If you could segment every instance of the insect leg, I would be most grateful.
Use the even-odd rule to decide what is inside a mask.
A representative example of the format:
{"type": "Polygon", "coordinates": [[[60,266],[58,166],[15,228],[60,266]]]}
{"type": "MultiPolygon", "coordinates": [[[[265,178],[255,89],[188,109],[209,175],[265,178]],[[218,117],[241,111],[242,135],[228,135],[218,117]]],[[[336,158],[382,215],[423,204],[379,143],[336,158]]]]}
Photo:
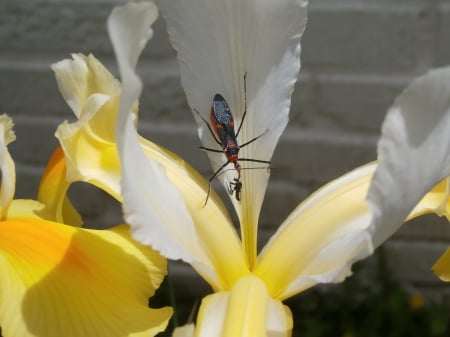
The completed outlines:
{"type": "Polygon", "coordinates": [[[240,131],[247,113],[247,99],[246,84],[246,80],[247,72],[245,72],[244,77],[244,110],[240,124],[236,133],[236,137],[239,135],[240,131]]]}
{"type": "Polygon", "coordinates": [[[255,162],[259,163],[263,163],[271,165],[271,161],[260,160],[256,159],[244,158],[239,158],[239,161],[255,162]]]}
{"type": "Polygon", "coordinates": [[[214,178],[224,169],[224,167],[230,163],[231,162],[227,161],[209,178],[208,183],[208,188],[207,195],[204,206],[202,207],[205,207],[209,198],[211,187],[211,183],[214,178]]]}
{"type": "MultiPolygon", "coordinates": [[[[192,110],[195,112],[196,112],[206,125],[208,128],[213,138],[218,145],[222,146],[221,142],[219,141],[211,128],[210,124],[204,118],[199,112],[198,110],[194,109],[192,110]]],[[[223,151],[218,151],[221,152],[223,151]]]]}

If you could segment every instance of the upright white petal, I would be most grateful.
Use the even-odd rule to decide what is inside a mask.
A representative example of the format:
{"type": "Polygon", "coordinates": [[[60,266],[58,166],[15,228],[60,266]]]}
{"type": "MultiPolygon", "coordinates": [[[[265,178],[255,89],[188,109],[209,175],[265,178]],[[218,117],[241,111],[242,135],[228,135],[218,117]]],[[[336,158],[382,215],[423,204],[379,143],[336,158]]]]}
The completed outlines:
{"type": "Polygon", "coordinates": [[[133,103],[139,98],[142,88],[142,83],[134,70],[139,56],[147,41],[152,36],[150,26],[157,17],[157,9],[153,3],[130,3],[125,6],[115,8],[108,19],[108,27],[116,54],[123,86],[117,128],[117,140],[122,168],[122,186],[123,204],[126,220],[132,226],[133,236],[144,244],[151,244],[165,256],[174,259],[182,259],[191,263],[195,258],[172,238],[177,237],[181,240],[186,233],[176,232],[176,228],[193,228],[192,220],[178,191],[170,182],[163,167],[155,161],[146,157],[139,143],[137,134],[134,124],[134,116],[131,111],[133,103]]]}
{"type": "Polygon", "coordinates": [[[16,177],[14,161],[12,159],[7,148],[8,144],[15,140],[15,135],[13,129],[14,124],[11,118],[4,114],[0,116],[0,169],[1,175],[0,198],[0,220],[4,218],[8,210],[8,208],[14,196],[15,190],[15,185],[16,177]]]}
{"type": "Polygon", "coordinates": [[[389,110],[383,126],[382,133],[378,148],[379,164],[370,188],[368,196],[368,201],[373,212],[373,221],[370,228],[374,233],[374,244],[379,245],[397,230],[411,211],[426,193],[444,178],[450,176],[450,67],[430,71],[425,75],[417,79],[399,96],[389,110]]]}
{"type": "MultiPolygon", "coordinates": [[[[244,77],[246,73],[247,114],[238,137],[238,143],[243,144],[269,130],[260,139],[240,150],[240,158],[270,160],[278,140],[287,123],[292,91],[300,68],[300,39],[306,23],[306,0],[190,0],[164,0],[159,2],[162,13],[166,20],[171,41],[178,54],[181,71],[181,79],[190,107],[197,110],[208,121],[214,95],[219,92],[228,102],[234,116],[236,132],[241,122],[245,107],[244,77]]],[[[243,170],[242,181],[243,186],[241,202],[236,201],[235,196],[230,196],[241,220],[254,233],[269,176],[268,170],[263,169],[243,170]]],[[[194,112],[203,146],[220,150],[203,121],[194,112]]],[[[214,172],[226,161],[224,154],[208,152],[214,172]]],[[[218,177],[224,185],[238,175],[233,169],[218,177]]],[[[262,167],[267,165],[242,161],[243,168],[262,167]]],[[[253,242],[255,238],[248,238],[244,229],[243,234],[244,246],[247,239],[253,242]]]]}

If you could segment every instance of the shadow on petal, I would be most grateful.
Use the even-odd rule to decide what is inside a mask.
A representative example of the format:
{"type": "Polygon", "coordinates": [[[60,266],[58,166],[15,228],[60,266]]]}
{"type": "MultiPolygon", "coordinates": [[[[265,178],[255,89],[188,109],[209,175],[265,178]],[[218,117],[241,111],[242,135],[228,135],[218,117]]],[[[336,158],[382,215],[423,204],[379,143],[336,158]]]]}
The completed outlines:
{"type": "Polygon", "coordinates": [[[33,222],[19,220],[13,222],[12,230],[6,231],[13,244],[1,246],[3,260],[2,275],[7,273],[8,281],[2,281],[0,316],[2,320],[2,330],[5,335],[55,337],[64,336],[68,337],[89,336],[95,337],[152,336],[165,329],[172,312],[171,308],[153,309],[148,308],[148,299],[160,284],[166,272],[166,261],[150,249],[130,241],[127,232],[127,227],[121,226],[112,230],[97,231],[93,230],[78,230],[71,227],[45,221],[33,222]]]}

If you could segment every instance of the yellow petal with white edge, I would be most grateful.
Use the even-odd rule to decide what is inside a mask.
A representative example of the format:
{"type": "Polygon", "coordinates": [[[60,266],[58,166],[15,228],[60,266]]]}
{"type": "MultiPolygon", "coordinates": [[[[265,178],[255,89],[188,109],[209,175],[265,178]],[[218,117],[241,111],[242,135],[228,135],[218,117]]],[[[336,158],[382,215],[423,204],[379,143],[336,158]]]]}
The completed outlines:
{"type": "Polygon", "coordinates": [[[64,336],[69,337],[90,336],[95,337],[152,336],[165,328],[171,315],[171,308],[153,309],[148,308],[148,299],[160,284],[166,272],[166,261],[157,253],[136,243],[128,236],[128,227],[120,226],[110,230],[99,231],[79,229],[57,223],[32,219],[16,219],[0,222],[0,316],[3,335],[13,337],[41,336],[52,337],[64,336]]]}
{"type": "MultiPolygon", "coordinates": [[[[242,145],[256,137],[261,136],[258,140],[241,148],[239,155],[243,158],[270,161],[279,138],[287,123],[292,91],[300,68],[300,40],[306,24],[307,0],[251,0],[241,1],[219,0],[208,1],[200,0],[174,0],[158,2],[166,22],[171,42],[176,50],[180,66],[182,84],[192,111],[197,110],[207,121],[215,93],[219,93],[225,98],[229,105],[234,118],[236,134],[242,122],[237,141],[242,145]]],[[[256,262],[258,220],[269,177],[266,164],[241,161],[242,168],[262,167],[262,169],[242,171],[242,191],[241,202],[237,201],[234,195],[229,195],[240,220],[243,245],[251,267],[256,262]]],[[[198,130],[203,146],[215,149],[220,149],[202,119],[194,112],[198,126],[198,130]]],[[[223,153],[207,152],[214,172],[227,161],[223,153]]],[[[228,171],[217,177],[225,187],[238,175],[231,164],[228,171]]]]}
{"type": "MultiPolygon", "coordinates": [[[[177,244],[183,245],[190,250],[197,250],[195,242],[199,242],[199,247],[203,248],[205,256],[201,253],[197,254],[204,256],[214,271],[213,273],[210,268],[205,269],[203,263],[191,261],[193,266],[208,282],[216,290],[227,290],[241,276],[250,273],[244,259],[237,235],[233,228],[226,209],[215,192],[211,191],[207,204],[203,205],[206,199],[208,186],[204,179],[198,172],[175,154],[155,144],[140,138],[140,142],[143,150],[148,159],[155,160],[164,167],[168,180],[177,188],[192,219],[194,228],[181,225],[184,221],[179,221],[173,224],[166,223],[168,230],[172,232],[172,236],[176,238],[177,244]]],[[[139,181],[145,176],[151,180],[155,179],[151,171],[144,171],[139,181]]],[[[164,185],[160,191],[153,191],[157,195],[162,196],[166,193],[164,185]]],[[[130,160],[124,164],[124,169],[135,167],[130,160]]],[[[149,202],[146,207],[149,212],[157,206],[149,202]]],[[[151,246],[159,247],[156,237],[149,236],[151,240],[156,240],[151,246]]],[[[143,189],[151,187],[152,183],[147,187],[142,185],[140,195],[144,196],[143,189]]],[[[147,226],[153,225],[147,221],[147,226]]],[[[128,174],[133,175],[133,170],[128,174]]],[[[173,206],[174,200],[170,199],[173,206]]],[[[133,207],[139,205],[135,203],[133,207]]]]}
{"type": "Polygon", "coordinates": [[[259,262],[254,273],[266,282],[271,296],[282,300],[294,295],[318,283],[340,282],[351,273],[350,269],[353,262],[369,255],[373,250],[370,234],[368,230],[371,214],[365,199],[373,173],[376,167],[376,162],[361,167],[329,183],[314,193],[296,208],[283,223],[279,229],[264,248],[259,257],[259,262]]]}
{"type": "Polygon", "coordinates": [[[0,167],[1,175],[0,198],[0,220],[4,218],[15,193],[15,182],[16,178],[14,161],[12,159],[7,148],[8,144],[15,140],[15,135],[13,131],[13,127],[14,125],[12,119],[4,114],[0,116],[0,167]]]}
{"type": "MultiPolygon", "coordinates": [[[[371,242],[372,231],[368,227],[373,216],[365,200],[377,163],[374,162],[353,171],[329,183],[309,197],[294,210],[264,248],[259,257],[260,262],[254,272],[266,281],[272,295],[277,298],[284,299],[292,296],[313,286],[318,283],[333,283],[342,281],[345,277],[351,274],[351,265],[356,261],[369,255],[375,247],[371,242]]],[[[448,199],[447,181],[443,181],[427,194],[423,198],[411,213],[408,219],[432,212],[440,215],[446,210],[448,199]]]]}
{"type": "Polygon", "coordinates": [[[449,247],[446,251],[433,266],[432,269],[435,274],[443,281],[448,282],[450,282],[450,249],[449,247]]]}
{"type": "Polygon", "coordinates": [[[46,206],[46,210],[48,214],[45,219],[74,226],[80,226],[82,222],[81,217],[72,204],[68,197],[67,192],[71,184],[66,177],[66,160],[61,147],[58,147],[53,153],[47,165],[41,180],[38,193],[37,200],[46,206]]]}
{"type": "Polygon", "coordinates": [[[172,259],[181,259],[190,264],[216,289],[229,289],[239,277],[249,272],[242,253],[239,240],[227,215],[212,196],[207,205],[203,207],[206,196],[204,184],[200,184],[192,177],[199,176],[182,161],[175,162],[176,158],[152,145],[153,155],[148,155],[148,150],[142,148],[135,127],[135,116],[130,113],[133,103],[138,99],[142,89],[142,82],[134,70],[139,55],[151,34],[150,26],[155,18],[156,7],[151,3],[130,3],[115,8],[108,19],[108,28],[116,55],[123,85],[117,129],[117,141],[122,170],[122,193],[125,218],[132,228],[133,237],[143,243],[151,246],[159,251],[165,256],[172,259]],[[175,166],[171,169],[160,159],[155,160],[156,156],[169,157],[175,166]]]}
{"type": "Polygon", "coordinates": [[[291,311],[279,301],[271,298],[268,294],[267,289],[263,281],[257,277],[252,275],[242,278],[236,283],[230,292],[218,292],[203,299],[197,320],[196,337],[203,337],[276,337],[291,336],[293,324],[291,311]]]}

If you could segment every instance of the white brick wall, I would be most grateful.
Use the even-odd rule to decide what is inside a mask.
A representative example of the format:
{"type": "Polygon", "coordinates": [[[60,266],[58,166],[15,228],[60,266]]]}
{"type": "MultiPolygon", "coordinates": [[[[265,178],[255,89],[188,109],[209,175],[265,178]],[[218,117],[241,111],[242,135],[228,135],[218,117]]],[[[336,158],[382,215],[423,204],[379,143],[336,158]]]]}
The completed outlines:
{"type": "MultiPolygon", "coordinates": [[[[272,178],[261,219],[262,243],[296,204],[320,185],[356,166],[376,158],[375,147],[384,114],[394,98],[412,78],[432,67],[450,64],[450,0],[311,0],[309,20],[303,41],[301,78],[294,94],[290,124],[278,147],[273,160],[272,178]]],[[[112,49],[106,33],[105,20],[113,5],[123,1],[1,0],[0,5],[0,111],[10,113],[15,118],[17,141],[10,147],[18,169],[17,197],[34,197],[43,166],[57,143],[53,136],[56,125],[65,119],[72,119],[71,113],[59,94],[49,65],[76,52],[93,53],[115,72],[112,49]]],[[[198,142],[194,125],[181,88],[174,53],[168,42],[164,22],[160,18],[155,25],[155,35],[138,66],[146,84],[141,101],[141,129],[143,134],[175,151],[208,177],[210,168],[203,153],[197,150],[198,142]]],[[[450,240],[450,227],[441,221],[428,218],[405,227],[388,244],[397,275],[410,287],[426,288],[443,287],[428,270],[450,240]],[[417,263],[408,265],[412,255],[417,263]]],[[[89,223],[113,224],[120,221],[120,208],[101,192],[88,193],[79,203],[89,223]]]]}

